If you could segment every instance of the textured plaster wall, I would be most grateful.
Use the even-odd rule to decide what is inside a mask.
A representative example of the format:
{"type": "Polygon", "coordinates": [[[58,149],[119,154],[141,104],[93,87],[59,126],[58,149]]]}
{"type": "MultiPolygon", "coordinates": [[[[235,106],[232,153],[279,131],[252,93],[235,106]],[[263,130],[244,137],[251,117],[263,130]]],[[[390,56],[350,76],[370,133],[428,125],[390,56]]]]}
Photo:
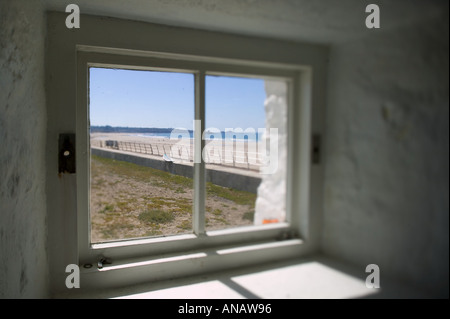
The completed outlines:
{"type": "Polygon", "coordinates": [[[358,41],[332,47],[330,60],[329,89],[326,123],[327,131],[323,247],[325,253],[356,263],[362,267],[371,263],[379,264],[381,271],[381,285],[388,285],[388,281],[382,279],[389,275],[427,288],[434,294],[448,297],[449,229],[449,189],[448,185],[449,165],[449,71],[448,5],[439,18],[384,32],[383,28],[373,32],[371,36],[358,41]]]}
{"type": "Polygon", "coordinates": [[[0,298],[31,298],[47,296],[48,290],[47,278],[46,221],[45,167],[46,115],[44,72],[45,14],[39,1],[0,0],[0,298]]]}

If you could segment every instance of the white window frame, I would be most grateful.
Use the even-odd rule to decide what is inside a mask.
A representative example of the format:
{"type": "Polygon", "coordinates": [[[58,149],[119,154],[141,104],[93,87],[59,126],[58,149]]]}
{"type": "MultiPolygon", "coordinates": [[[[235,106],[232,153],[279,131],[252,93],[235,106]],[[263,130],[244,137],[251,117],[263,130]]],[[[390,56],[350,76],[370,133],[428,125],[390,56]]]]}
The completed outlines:
{"type": "MultiPolygon", "coordinates": [[[[78,241],[80,264],[96,264],[99,258],[103,257],[113,260],[120,260],[126,258],[152,257],[156,255],[189,251],[204,247],[217,247],[229,245],[256,243],[265,240],[276,240],[283,237],[298,237],[300,233],[298,215],[292,213],[292,201],[290,192],[287,193],[286,204],[286,222],[269,225],[241,227],[210,231],[205,231],[205,195],[206,189],[205,164],[201,156],[205,143],[201,135],[205,128],[205,76],[213,75],[252,77],[285,80],[288,85],[288,94],[295,91],[302,67],[281,64],[241,61],[234,59],[217,59],[150,52],[129,52],[125,55],[113,49],[79,46],[77,57],[77,149],[83,152],[78,152],[77,163],[78,225],[79,232],[78,241]],[[193,74],[195,83],[195,120],[200,120],[201,127],[195,130],[194,147],[199,160],[194,166],[193,234],[176,235],[164,237],[142,238],[127,240],[120,240],[103,243],[90,243],[89,191],[90,179],[89,175],[90,155],[89,118],[88,96],[89,92],[89,67],[119,68],[139,70],[181,72],[193,74]]],[[[288,119],[293,119],[294,103],[294,94],[288,96],[288,119]]],[[[294,136],[294,123],[285,123],[288,127],[288,145],[290,140],[290,136],[294,136]]],[[[279,164],[291,168],[293,164],[293,157],[288,149],[288,162],[279,164]]],[[[287,190],[292,189],[292,175],[286,174],[287,190]]]]}
{"type": "MultiPolygon", "coordinates": [[[[307,43],[298,43],[165,26],[128,20],[82,15],[80,29],[67,29],[65,23],[68,14],[61,12],[47,12],[46,86],[47,94],[47,178],[48,238],[50,285],[53,293],[67,293],[65,268],[70,264],[79,264],[81,268],[81,289],[99,289],[173,278],[298,257],[318,251],[320,247],[323,198],[323,166],[311,163],[311,138],[313,134],[325,135],[326,71],[329,47],[307,43]],[[88,76],[87,69],[89,63],[129,66],[146,69],[156,67],[183,70],[215,70],[222,75],[237,74],[291,78],[289,98],[290,104],[288,143],[289,160],[288,165],[287,208],[289,224],[276,224],[223,230],[202,234],[199,223],[195,234],[131,241],[114,242],[90,248],[87,222],[88,196],[89,138],[87,131],[88,76]],[[64,133],[76,133],[76,174],[58,174],[58,137],[64,133]],[[102,256],[111,258],[114,263],[99,270],[95,264],[102,256]],[[280,241],[291,229],[296,233],[295,238],[280,241]],[[91,262],[94,267],[87,269],[82,266],[91,262]]],[[[196,101],[198,115],[201,101],[196,101]]],[[[195,176],[196,181],[201,181],[203,176],[195,176]]]]}

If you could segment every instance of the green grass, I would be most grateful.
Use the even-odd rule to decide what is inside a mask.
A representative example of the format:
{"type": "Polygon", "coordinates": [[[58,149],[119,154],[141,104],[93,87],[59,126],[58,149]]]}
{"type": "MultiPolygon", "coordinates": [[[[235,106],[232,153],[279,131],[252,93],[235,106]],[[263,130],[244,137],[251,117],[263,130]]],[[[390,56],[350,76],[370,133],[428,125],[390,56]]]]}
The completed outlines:
{"type": "MultiPolygon", "coordinates": [[[[92,155],[92,159],[93,165],[101,164],[105,166],[110,173],[119,175],[126,179],[133,179],[146,182],[159,187],[165,187],[178,193],[182,193],[189,189],[193,189],[193,179],[172,174],[167,172],[123,161],[114,160],[92,155]]],[[[236,204],[243,205],[248,205],[253,208],[256,200],[256,194],[244,191],[237,190],[220,186],[208,182],[206,185],[207,196],[218,197],[228,200],[236,204]]],[[[153,208],[157,209],[162,207],[168,203],[168,198],[163,198],[155,199],[151,198],[153,208]]],[[[193,209],[187,207],[187,202],[183,199],[171,204],[179,207],[184,211],[190,211],[193,209]]],[[[100,179],[99,184],[105,183],[100,179]]],[[[189,206],[193,205],[190,201],[189,206]]]]}
{"type": "Polygon", "coordinates": [[[193,188],[193,181],[189,178],[168,173],[168,172],[123,161],[119,161],[98,156],[92,155],[92,160],[97,161],[103,165],[108,166],[108,169],[111,173],[119,175],[126,178],[133,178],[133,179],[151,183],[152,185],[159,186],[164,186],[176,191],[181,192],[182,188],[179,187],[193,188]]]}
{"type": "Polygon", "coordinates": [[[174,191],[177,193],[186,193],[186,192],[183,187],[179,187],[174,191]]]}
{"type": "Polygon", "coordinates": [[[110,204],[106,204],[102,210],[98,212],[101,213],[105,213],[112,212],[114,209],[114,205],[110,204]]]}
{"type": "Polygon", "coordinates": [[[153,229],[148,231],[144,234],[144,237],[149,237],[158,236],[163,234],[162,231],[153,229]]]}
{"type": "Polygon", "coordinates": [[[227,220],[221,217],[215,217],[214,220],[218,222],[220,222],[226,225],[230,225],[227,221],[227,220]]]}
{"type": "Polygon", "coordinates": [[[181,223],[181,224],[177,226],[179,229],[186,230],[191,230],[192,228],[192,222],[188,220],[186,220],[181,223]]]}
{"type": "Polygon", "coordinates": [[[206,188],[207,196],[215,196],[223,198],[231,201],[237,204],[242,205],[247,205],[254,206],[256,199],[256,194],[250,193],[251,192],[241,191],[237,190],[216,185],[208,182],[206,188]]]}
{"type": "Polygon", "coordinates": [[[139,217],[138,217],[140,221],[148,224],[155,223],[160,223],[158,224],[171,222],[174,218],[173,214],[174,213],[161,210],[153,209],[155,210],[149,210],[142,212],[144,213],[139,214],[139,217]]]}
{"type": "Polygon", "coordinates": [[[106,180],[104,178],[100,177],[101,178],[93,178],[91,183],[91,187],[98,189],[100,189],[105,186],[106,180]]]}
{"type": "Polygon", "coordinates": [[[254,216],[255,212],[254,211],[251,211],[244,213],[242,217],[242,219],[251,221],[252,223],[254,220],[254,216]]]}
{"type": "Polygon", "coordinates": [[[147,208],[150,210],[156,209],[161,209],[164,207],[170,207],[172,206],[174,202],[172,199],[163,197],[153,197],[149,199],[147,203],[147,208]]]}
{"type": "Polygon", "coordinates": [[[114,239],[118,237],[118,232],[123,233],[121,232],[125,231],[125,234],[124,238],[128,238],[133,236],[129,235],[126,235],[129,231],[133,230],[134,226],[134,225],[126,223],[113,223],[115,224],[110,224],[102,228],[100,232],[102,233],[105,239],[114,239]]]}
{"type": "MultiPolygon", "coordinates": [[[[123,190],[112,196],[108,195],[108,201],[101,201],[97,207],[102,215],[102,222],[96,223],[95,228],[104,239],[132,238],[145,236],[160,236],[166,231],[166,227],[175,226],[178,232],[192,231],[192,222],[193,200],[188,194],[192,193],[193,185],[193,179],[179,176],[167,172],[126,162],[109,159],[96,156],[92,156],[91,163],[92,167],[91,174],[93,192],[102,193],[101,197],[105,196],[104,189],[124,184],[130,186],[130,190],[123,190]],[[139,191],[135,193],[133,189],[143,183],[162,188],[161,195],[157,196],[139,191]],[[111,177],[114,182],[108,182],[106,176],[111,177]],[[137,221],[141,223],[140,227],[135,225],[137,221]]],[[[219,186],[208,182],[206,185],[207,203],[215,202],[214,209],[210,203],[206,208],[208,215],[205,219],[206,225],[218,224],[230,225],[230,221],[226,220],[224,212],[236,211],[238,206],[246,205],[242,219],[253,221],[256,194],[219,186]],[[217,201],[222,205],[216,207],[217,201]]]]}
{"type": "Polygon", "coordinates": [[[166,209],[183,213],[192,214],[192,200],[184,198],[176,198],[156,197],[152,197],[147,199],[147,209],[151,210],[158,209],[166,209]]]}
{"type": "Polygon", "coordinates": [[[116,202],[116,206],[122,211],[128,211],[130,209],[131,203],[127,201],[119,201],[121,202],[116,202]]]}

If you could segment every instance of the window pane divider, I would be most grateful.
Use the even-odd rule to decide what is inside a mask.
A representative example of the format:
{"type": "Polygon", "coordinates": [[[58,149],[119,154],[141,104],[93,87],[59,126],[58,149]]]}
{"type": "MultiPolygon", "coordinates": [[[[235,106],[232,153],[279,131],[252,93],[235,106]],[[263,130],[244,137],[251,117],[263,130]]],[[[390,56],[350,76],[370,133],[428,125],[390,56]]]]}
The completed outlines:
{"type": "Polygon", "coordinates": [[[202,150],[204,149],[205,143],[202,135],[205,129],[205,71],[200,71],[195,74],[195,110],[194,133],[194,190],[193,225],[193,231],[197,236],[201,236],[205,235],[205,208],[206,186],[205,163],[202,156],[202,150]]]}

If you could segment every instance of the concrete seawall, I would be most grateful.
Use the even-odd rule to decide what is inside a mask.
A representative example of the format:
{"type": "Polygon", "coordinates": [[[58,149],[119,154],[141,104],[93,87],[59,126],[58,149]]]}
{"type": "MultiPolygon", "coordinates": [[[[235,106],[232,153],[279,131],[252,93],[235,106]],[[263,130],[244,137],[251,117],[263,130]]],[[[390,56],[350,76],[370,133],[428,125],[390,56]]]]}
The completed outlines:
{"type": "MultiPolygon", "coordinates": [[[[106,149],[91,148],[91,154],[94,155],[115,160],[124,161],[168,172],[177,175],[192,178],[193,176],[193,165],[178,164],[157,159],[115,151],[105,150],[106,149]]],[[[261,180],[260,178],[251,176],[238,174],[233,172],[211,169],[206,169],[206,181],[221,186],[249,192],[256,193],[261,180]]]]}

